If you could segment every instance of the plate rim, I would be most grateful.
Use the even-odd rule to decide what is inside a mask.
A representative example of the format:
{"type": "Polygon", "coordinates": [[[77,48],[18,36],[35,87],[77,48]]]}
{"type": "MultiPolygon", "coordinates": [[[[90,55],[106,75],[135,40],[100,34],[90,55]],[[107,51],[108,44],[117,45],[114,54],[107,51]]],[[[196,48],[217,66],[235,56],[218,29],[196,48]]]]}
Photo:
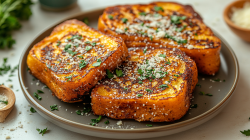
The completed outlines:
{"type": "Polygon", "coordinates": [[[31,44],[40,36],[44,33],[51,28],[52,28],[64,21],[86,14],[90,14],[94,12],[102,11],[106,8],[103,7],[102,8],[98,8],[93,10],[86,11],[70,16],[51,25],[43,30],[31,40],[28,44],[24,49],[21,55],[19,62],[18,75],[19,83],[25,97],[29,102],[33,104],[33,106],[47,116],[56,120],[66,125],[68,125],[79,128],[88,130],[101,131],[115,132],[126,133],[151,132],[158,131],[158,132],[162,131],[171,130],[186,126],[195,122],[197,122],[206,118],[213,114],[213,112],[215,112],[220,109],[225,102],[232,96],[235,90],[238,83],[239,77],[239,65],[238,60],[233,50],[230,45],[226,42],[224,38],[221,37],[218,33],[213,30],[214,34],[224,43],[226,47],[229,51],[235,65],[235,76],[233,84],[231,88],[224,98],[216,105],[212,108],[205,112],[197,116],[184,121],[179,122],[162,126],[150,127],[146,128],[128,129],[112,129],[100,127],[93,126],[76,122],[66,119],[53,113],[49,111],[41,105],[35,100],[31,97],[29,92],[25,89],[25,86],[23,81],[22,72],[23,67],[22,63],[27,63],[24,60],[25,55],[27,51],[31,49],[31,44]]]}

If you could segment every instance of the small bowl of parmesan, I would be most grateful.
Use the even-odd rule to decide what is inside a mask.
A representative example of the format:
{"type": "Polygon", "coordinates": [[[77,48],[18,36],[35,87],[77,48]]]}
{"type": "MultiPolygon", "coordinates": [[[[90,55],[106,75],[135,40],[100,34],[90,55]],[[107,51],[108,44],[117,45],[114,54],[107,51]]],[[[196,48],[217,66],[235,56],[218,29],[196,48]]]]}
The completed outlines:
{"type": "Polygon", "coordinates": [[[1,85],[0,86],[0,123],[4,122],[6,118],[12,110],[14,106],[15,102],[15,95],[13,91],[9,88],[5,87],[7,86],[1,85]]]}
{"type": "Polygon", "coordinates": [[[250,0],[237,0],[230,4],[225,8],[223,16],[226,23],[234,33],[244,40],[248,42],[250,42],[250,0]]]}

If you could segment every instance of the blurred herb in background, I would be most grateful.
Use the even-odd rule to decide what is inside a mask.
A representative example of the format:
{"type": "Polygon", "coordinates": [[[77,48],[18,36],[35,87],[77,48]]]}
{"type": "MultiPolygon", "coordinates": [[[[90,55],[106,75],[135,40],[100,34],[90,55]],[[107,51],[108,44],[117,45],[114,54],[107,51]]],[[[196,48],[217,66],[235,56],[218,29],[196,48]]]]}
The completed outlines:
{"type": "Polygon", "coordinates": [[[15,45],[15,40],[12,38],[11,33],[14,30],[20,29],[21,27],[19,20],[28,20],[29,18],[32,14],[30,7],[30,5],[32,5],[33,4],[31,0],[0,0],[0,49],[9,48],[11,48],[14,43],[15,45]]]}

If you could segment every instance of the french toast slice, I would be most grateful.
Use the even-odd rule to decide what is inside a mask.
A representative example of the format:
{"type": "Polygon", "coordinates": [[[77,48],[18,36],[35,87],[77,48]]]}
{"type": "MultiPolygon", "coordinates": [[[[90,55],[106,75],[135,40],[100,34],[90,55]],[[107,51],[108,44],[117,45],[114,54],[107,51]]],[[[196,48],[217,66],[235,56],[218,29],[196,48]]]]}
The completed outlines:
{"type": "Polygon", "coordinates": [[[96,83],[104,77],[106,73],[106,69],[114,69],[128,56],[128,51],[126,46],[122,39],[108,35],[106,35],[88,26],[80,21],[74,19],[66,21],[55,27],[51,35],[47,37],[35,45],[33,47],[30,51],[27,58],[27,64],[32,74],[42,82],[48,86],[58,99],[70,103],[82,101],[84,95],[88,95],[91,88],[96,85],[96,83]]]}
{"type": "Polygon", "coordinates": [[[100,81],[93,89],[91,93],[91,102],[93,113],[96,115],[101,115],[116,119],[134,119],[137,121],[168,122],[170,122],[179,119],[186,114],[190,106],[190,100],[192,96],[192,93],[198,81],[198,74],[195,62],[183,52],[178,49],[162,48],[147,48],[143,50],[140,46],[139,48],[129,48],[129,55],[126,61],[125,61],[112,73],[108,69],[106,78],[100,81]]]}
{"type": "Polygon", "coordinates": [[[192,7],[188,5],[183,5],[178,3],[172,2],[154,2],[149,4],[123,5],[115,6],[106,8],[103,13],[99,18],[98,23],[98,29],[103,32],[109,34],[123,38],[128,48],[136,46],[145,47],[145,46],[160,47],[177,48],[183,51],[195,61],[198,69],[198,72],[209,75],[213,75],[219,70],[220,62],[220,56],[221,43],[220,39],[215,36],[210,28],[204,24],[202,19],[198,13],[196,13],[192,7]]]}

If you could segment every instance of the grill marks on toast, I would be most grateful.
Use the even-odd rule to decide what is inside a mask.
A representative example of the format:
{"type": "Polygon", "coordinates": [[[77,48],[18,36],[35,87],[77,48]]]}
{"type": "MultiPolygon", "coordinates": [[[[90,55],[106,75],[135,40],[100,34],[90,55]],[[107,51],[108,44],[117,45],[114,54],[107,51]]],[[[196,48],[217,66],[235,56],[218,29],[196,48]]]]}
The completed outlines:
{"type": "Polygon", "coordinates": [[[77,20],[68,20],[56,27],[48,38],[47,37],[38,43],[31,49],[27,58],[27,63],[31,73],[42,82],[46,84],[59,99],[65,102],[79,102],[83,100],[84,95],[88,95],[91,88],[93,88],[97,83],[100,80],[105,76],[106,69],[112,70],[122,63],[129,53],[124,42],[119,38],[106,35],[94,29],[89,27],[82,22],[77,20]]]}
{"type": "Polygon", "coordinates": [[[185,114],[189,107],[191,94],[197,82],[197,69],[195,63],[181,51],[173,49],[157,49],[147,48],[147,51],[140,48],[129,48],[129,54],[130,54],[125,62],[113,72],[114,77],[110,79],[106,77],[106,78],[96,85],[91,94],[92,100],[92,109],[95,115],[105,115],[112,118],[119,119],[134,119],[138,121],[152,121],[154,122],[171,121],[178,119],[185,114]],[[123,76],[121,77],[116,76],[116,71],[118,71],[122,69],[123,76]],[[142,73],[142,71],[150,73],[151,77],[142,73]],[[157,74],[158,73],[166,72],[168,73],[162,76],[157,74]],[[153,71],[153,74],[147,71],[153,71]],[[147,59],[149,63],[146,63],[147,59]]]}

